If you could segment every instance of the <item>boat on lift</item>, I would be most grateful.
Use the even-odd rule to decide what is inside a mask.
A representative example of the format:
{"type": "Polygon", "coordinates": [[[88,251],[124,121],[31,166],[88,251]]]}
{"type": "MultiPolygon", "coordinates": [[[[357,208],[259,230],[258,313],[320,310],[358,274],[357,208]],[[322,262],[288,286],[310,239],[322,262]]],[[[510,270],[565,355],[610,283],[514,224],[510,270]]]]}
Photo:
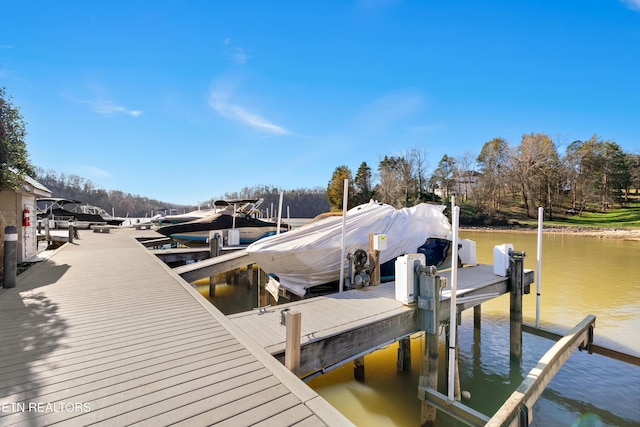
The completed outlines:
{"type": "MultiPolygon", "coordinates": [[[[263,270],[276,276],[282,288],[298,296],[306,296],[312,287],[339,281],[341,265],[347,277],[348,263],[341,260],[343,215],[325,217],[306,224],[285,234],[264,238],[248,246],[246,250],[263,270]]],[[[356,254],[357,251],[369,250],[369,234],[385,235],[386,249],[380,251],[380,264],[385,263],[407,253],[416,253],[430,239],[447,239],[450,235],[450,224],[443,212],[445,206],[433,205],[423,203],[413,207],[398,209],[386,204],[370,201],[369,203],[357,206],[347,211],[345,218],[345,249],[348,254],[356,254]]]]}
{"type": "Polygon", "coordinates": [[[212,232],[219,233],[226,245],[234,246],[252,243],[262,238],[276,234],[280,231],[286,231],[290,229],[289,225],[284,223],[279,226],[277,222],[259,219],[257,215],[257,209],[264,199],[225,200],[226,206],[220,203],[217,212],[211,215],[189,221],[161,226],[157,231],[162,234],[169,237],[178,242],[191,246],[206,245],[212,232]]]}

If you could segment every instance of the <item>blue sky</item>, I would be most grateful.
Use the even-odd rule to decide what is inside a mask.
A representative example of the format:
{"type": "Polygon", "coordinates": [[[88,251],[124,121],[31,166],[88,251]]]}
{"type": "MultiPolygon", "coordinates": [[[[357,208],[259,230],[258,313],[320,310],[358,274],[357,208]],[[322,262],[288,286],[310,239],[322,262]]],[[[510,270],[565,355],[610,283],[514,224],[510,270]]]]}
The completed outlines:
{"type": "Polygon", "coordinates": [[[445,154],[456,157],[468,152],[477,155],[485,142],[499,136],[518,146],[524,133],[539,132],[551,135],[561,151],[572,141],[597,135],[606,140],[615,140],[626,152],[640,152],[640,0],[522,1],[411,1],[389,0],[332,1],[22,1],[4,2],[0,30],[0,86],[5,86],[27,122],[27,147],[33,164],[42,168],[78,175],[107,190],[120,190],[172,203],[193,204],[256,185],[273,185],[285,190],[326,186],[336,166],[348,165],[354,173],[364,160],[375,170],[384,155],[401,155],[416,147],[427,154],[430,171],[445,154]]]}

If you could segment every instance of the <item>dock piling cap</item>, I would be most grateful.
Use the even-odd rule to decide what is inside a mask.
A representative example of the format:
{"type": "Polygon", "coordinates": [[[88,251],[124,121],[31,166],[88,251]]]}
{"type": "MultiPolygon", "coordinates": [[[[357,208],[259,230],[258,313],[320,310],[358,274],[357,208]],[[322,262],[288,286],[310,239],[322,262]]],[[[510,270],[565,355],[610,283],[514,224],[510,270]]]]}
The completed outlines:
{"type": "Polygon", "coordinates": [[[15,226],[11,225],[10,226],[6,226],[4,232],[4,241],[6,242],[13,241],[17,241],[17,229],[15,226]]]}

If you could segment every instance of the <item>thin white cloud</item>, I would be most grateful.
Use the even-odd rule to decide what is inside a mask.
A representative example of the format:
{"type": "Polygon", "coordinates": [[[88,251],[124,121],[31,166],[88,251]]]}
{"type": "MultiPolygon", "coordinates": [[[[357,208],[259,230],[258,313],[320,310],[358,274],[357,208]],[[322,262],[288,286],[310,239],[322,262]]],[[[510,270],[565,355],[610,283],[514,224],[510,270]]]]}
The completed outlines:
{"type": "Polygon", "coordinates": [[[102,115],[109,116],[116,114],[123,114],[128,115],[134,117],[138,117],[142,114],[142,110],[131,110],[119,105],[118,105],[111,101],[97,99],[92,101],[89,101],[89,105],[98,113],[102,115]]]}
{"type": "Polygon", "coordinates": [[[79,168],[86,174],[93,177],[109,177],[113,176],[109,172],[94,166],[88,166],[84,165],[86,166],[80,166],[79,168]]]}
{"type": "Polygon", "coordinates": [[[629,8],[636,11],[640,11],[640,0],[621,0],[621,2],[629,8]]]}
{"type": "Polygon", "coordinates": [[[262,132],[277,135],[289,135],[290,131],[273,123],[265,118],[256,113],[248,111],[247,109],[234,103],[232,99],[232,91],[231,86],[218,82],[212,86],[209,96],[209,104],[218,114],[227,119],[239,122],[244,125],[248,126],[262,132]]]}
{"type": "Polygon", "coordinates": [[[104,116],[111,116],[121,114],[133,117],[138,117],[144,112],[141,110],[130,109],[111,100],[113,98],[105,87],[94,83],[86,85],[85,89],[89,89],[90,95],[80,98],[64,93],[63,96],[76,103],[80,104],[87,105],[95,112],[104,116]]]}
{"type": "Polygon", "coordinates": [[[14,47],[11,45],[0,45],[0,49],[11,49],[14,47]]]}
{"type": "Polygon", "coordinates": [[[413,91],[401,91],[389,94],[376,99],[364,106],[354,119],[356,126],[366,129],[384,129],[396,124],[398,122],[414,115],[425,108],[426,101],[421,93],[413,91]]]}
{"type": "Polygon", "coordinates": [[[140,110],[133,110],[117,104],[112,101],[97,98],[92,100],[88,100],[75,98],[69,98],[74,102],[80,104],[89,105],[92,110],[101,115],[106,116],[112,116],[118,114],[122,114],[134,117],[138,117],[144,112],[140,110]]]}
{"type": "Polygon", "coordinates": [[[242,65],[246,63],[249,56],[242,47],[238,47],[233,55],[233,61],[238,64],[242,65]]]}

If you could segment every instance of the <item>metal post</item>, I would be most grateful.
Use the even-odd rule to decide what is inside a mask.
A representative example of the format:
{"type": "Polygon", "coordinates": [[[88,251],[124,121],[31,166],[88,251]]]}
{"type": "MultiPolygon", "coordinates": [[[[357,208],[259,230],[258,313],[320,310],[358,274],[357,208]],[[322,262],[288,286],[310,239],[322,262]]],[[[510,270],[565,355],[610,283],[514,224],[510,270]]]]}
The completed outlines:
{"type": "Polygon", "coordinates": [[[13,288],[16,286],[17,276],[17,243],[18,239],[17,228],[14,226],[6,226],[4,232],[4,257],[3,262],[4,274],[4,281],[3,288],[13,288]]]}
{"type": "Polygon", "coordinates": [[[452,259],[450,309],[450,338],[448,352],[449,350],[449,369],[448,396],[450,401],[455,401],[455,382],[454,378],[456,369],[457,359],[456,347],[457,345],[457,306],[456,302],[457,286],[458,247],[458,232],[459,214],[460,208],[456,206],[453,209],[453,224],[452,259]]]}
{"type": "Polygon", "coordinates": [[[343,202],[342,223],[341,246],[340,269],[339,292],[342,292],[344,288],[344,262],[346,258],[346,217],[348,205],[348,193],[349,179],[344,179],[343,202]]]}
{"type": "Polygon", "coordinates": [[[537,286],[536,301],[536,327],[540,329],[540,310],[541,288],[541,270],[542,242],[542,234],[543,226],[544,208],[539,206],[538,213],[538,224],[537,247],[537,263],[536,282],[537,286]]]}
{"type": "Polygon", "coordinates": [[[73,221],[71,220],[69,220],[68,225],[68,241],[69,243],[73,243],[74,234],[74,230],[73,221]]]}

